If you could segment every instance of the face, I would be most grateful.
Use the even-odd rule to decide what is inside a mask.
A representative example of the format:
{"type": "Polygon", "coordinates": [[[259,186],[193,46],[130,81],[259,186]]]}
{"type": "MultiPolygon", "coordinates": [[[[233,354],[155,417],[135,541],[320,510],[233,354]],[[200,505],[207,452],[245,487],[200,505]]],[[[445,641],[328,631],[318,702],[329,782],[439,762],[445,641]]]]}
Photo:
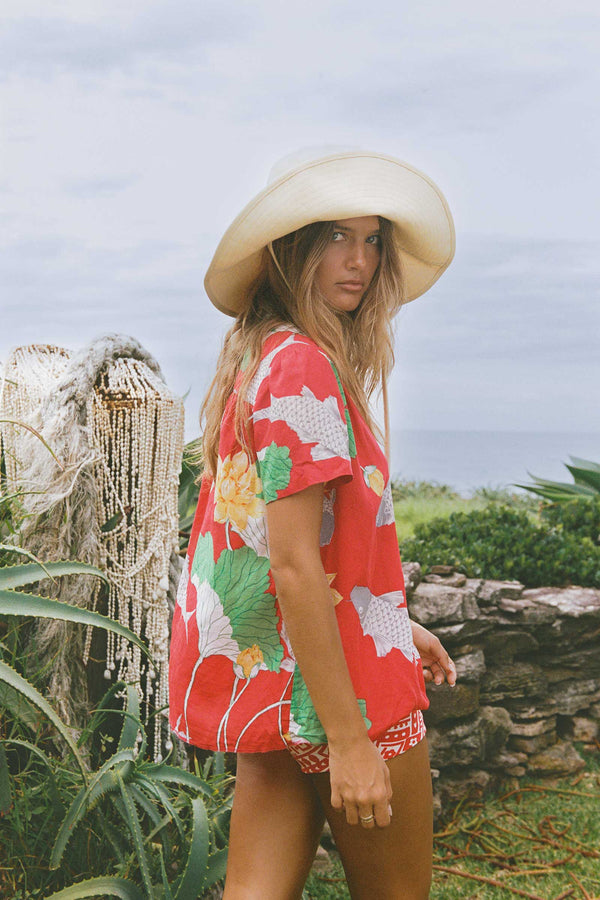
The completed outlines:
{"type": "Polygon", "coordinates": [[[330,304],[335,308],[341,311],[351,312],[358,307],[373,278],[380,261],[381,251],[381,240],[378,216],[364,216],[353,218],[336,220],[333,233],[324,255],[316,269],[315,278],[317,286],[330,304]]]}

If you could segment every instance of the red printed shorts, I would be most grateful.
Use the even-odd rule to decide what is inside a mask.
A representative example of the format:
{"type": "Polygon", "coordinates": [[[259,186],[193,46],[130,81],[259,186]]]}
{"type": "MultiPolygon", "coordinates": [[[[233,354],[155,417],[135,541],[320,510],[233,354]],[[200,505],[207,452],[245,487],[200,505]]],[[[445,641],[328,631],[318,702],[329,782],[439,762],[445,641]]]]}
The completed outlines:
{"type": "MultiPolygon", "coordinates": [[[[384,759],[391,759],[405,752],[418,744],[425,737],[426,730],[422,710],[416,710],[391,727],[380,737],[373,742],[378,749],[384,759]]],[[[287,745],[288,749],[305,774],[315,774],[328,771],[329,765],[328,744],[312,744],[306,741],[294,740],[290,735],[287,745]]]]}

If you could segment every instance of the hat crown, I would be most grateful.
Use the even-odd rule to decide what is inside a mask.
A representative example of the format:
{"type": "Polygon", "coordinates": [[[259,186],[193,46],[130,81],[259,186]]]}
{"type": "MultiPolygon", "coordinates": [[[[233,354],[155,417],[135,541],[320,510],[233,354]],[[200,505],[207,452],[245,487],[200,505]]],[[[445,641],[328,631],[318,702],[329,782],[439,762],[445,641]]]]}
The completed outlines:
{"type": "Polygon", "coordinates": [[[357,152],[361,152],[362,148],[330,144],[332,145],[318,145],[305,147],[286,155],[275,162],[269,173],[267,185],[270,185],[294,171],[319,160],[357,152]]]}

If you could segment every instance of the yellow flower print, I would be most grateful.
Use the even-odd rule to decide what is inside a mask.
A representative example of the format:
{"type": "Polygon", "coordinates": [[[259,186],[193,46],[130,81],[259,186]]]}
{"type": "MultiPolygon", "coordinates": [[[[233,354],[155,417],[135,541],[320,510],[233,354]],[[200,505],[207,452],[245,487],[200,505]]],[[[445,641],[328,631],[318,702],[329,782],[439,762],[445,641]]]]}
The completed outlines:
{"type": "Polygon", "coordinates": [[[376,467],[372,465],[363,467],[363,473],[366,484],[375,492],[377,496],[381,497],[383,493],[385,485],[384,477],[381,471],[376,467]]]}
{"type": "Polygon", "coordinates": [[[249,464],[249,460],[245,451],[241,450],[232,457],[228,455],[224,460],[219,459],[215,482],[215,520],[220,523],[225,523],[229,520],[240,530],[244,530],[248,523],[248,517],[256,518],[263,510],[263,504],[258,496],[263,488],[254,464],[249,464]]]}
{"type": "Polygon", "coordinates": [[[340,592],[335,589],[331,587],[331,585],[336,576],[337,573],[327,573],[326,577],[330,586],[330,594],[335,607],[343,598],[340,592]]]}
{"type": "Polygon", "coordinates": [[[255,644],[250,647],[240,652],[236,659],[234,666],[234,672],[239,677],[243,677],[248,679],[253,677],[257,674],[264,659],[263,654],[258,645],[255,644]]]}

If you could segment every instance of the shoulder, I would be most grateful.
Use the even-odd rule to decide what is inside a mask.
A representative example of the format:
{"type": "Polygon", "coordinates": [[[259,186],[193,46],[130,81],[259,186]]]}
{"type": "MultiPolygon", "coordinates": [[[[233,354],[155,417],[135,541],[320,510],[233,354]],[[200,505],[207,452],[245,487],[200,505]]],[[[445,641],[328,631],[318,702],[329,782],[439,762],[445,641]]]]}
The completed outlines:
{"type": "Polygon", "coordinates": [[[264,343],[260,362],[247,390],[247,399],[251,404],[255,403],[259,392],[266,390],[289,393],[300,393],[304,387],[320,392],[324,389],[329,393],[340,391],[335,367],[326,353],[308,336],[289,328],[280,330],[269,335],[264,343]]]}

